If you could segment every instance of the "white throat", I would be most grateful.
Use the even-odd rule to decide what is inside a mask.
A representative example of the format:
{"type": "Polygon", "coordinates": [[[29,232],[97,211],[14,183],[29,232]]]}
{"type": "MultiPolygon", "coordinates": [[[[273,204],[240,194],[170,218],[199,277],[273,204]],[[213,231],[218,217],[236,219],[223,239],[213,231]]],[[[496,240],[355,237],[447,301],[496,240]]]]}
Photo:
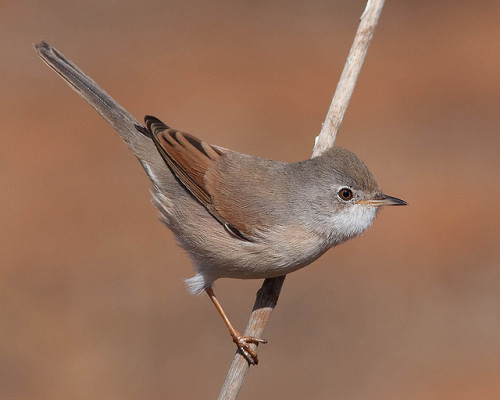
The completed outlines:
{"type": "Polygon", "coordinates": [[[354,204],[331,216],[333,226],[337,234],[337,238],[342,237],[339,243],[360,234],[371,225],[376,215],[377,207],[369,206],[362,204],[354,204]]]}

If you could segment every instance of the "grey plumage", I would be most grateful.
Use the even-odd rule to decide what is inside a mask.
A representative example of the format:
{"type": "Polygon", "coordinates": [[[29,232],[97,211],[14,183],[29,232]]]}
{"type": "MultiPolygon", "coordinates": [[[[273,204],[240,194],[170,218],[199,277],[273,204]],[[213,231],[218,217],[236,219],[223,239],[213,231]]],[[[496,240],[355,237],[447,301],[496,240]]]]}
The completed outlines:
{"type": "Polygon", "coordinates": [[[318,157],[295,163],[290,163],[268,160],[235,152],[205,143],[190,135],[172,129],[153,117],[146,117],[146,129],[142,125],[78,68],[44,41],[34,46],[40,57],[111,124],[141,163],[153,184],[153,202],[160,212],[162,221],[173,231],[178,241],[188,252],[197,270],[196,276],[185,281],[191,293],[200,293],[219,278],[265,278],[283,275],[309,264],[331,247],[359,234],[371,224],[379,206],[407,204],[400,200],[381,194],[373,177],[362,161],[350,151],[339,148],[331,148],[318,157]],[[353,198],[341,198],[342,190],[353,198]]]}

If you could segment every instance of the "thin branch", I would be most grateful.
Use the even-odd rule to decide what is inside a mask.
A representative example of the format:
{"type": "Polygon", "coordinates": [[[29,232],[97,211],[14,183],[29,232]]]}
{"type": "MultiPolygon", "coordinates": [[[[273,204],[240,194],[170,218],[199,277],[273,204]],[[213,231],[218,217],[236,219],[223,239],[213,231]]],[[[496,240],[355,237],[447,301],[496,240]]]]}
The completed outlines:
{"type": "MultiPolygon", "coordinates": [[[[320,133],[316,139],[312,157],[316,157],[329,148],[333,146],[336,136],[354,89],[358,76],[384,4],[384,0],[368,0],[366,7],[361,17],[359,26],[342,74],[320,133]]],[[[261,337],[270,316],[277,303],[285,276],[282,277],[265,279],[264,283],[259,291],[245,332],[245,336],[261,337]]],[[[218,398],[220,400],[233,400],[237,398],[249,368],[249,364],[239,352],[237,352],[229,369],[224,383],[218,398]]]]}
{"type": "MultiPolygon", "coordinates": [[[[281,288],[285,279],[285,275],[280,277],[265,279],[261,289],[257,292],[255,304],[245,331],[245,336],[262,337],[263,332],[270,318],[272,312],[277,303],[281,288]]],[[[240,352],[237,352],[230,367],[218,399],[221,400],[236,399],[250,366],[248,362],[240,352]],[[242,382],[238,386],[234,382],[242,382]]],[[[255,349],[257,345],[252,345],[255,349]]]]}
{"type": "Polygon", "coordinates": [[[368,0],[366,7],[361,17],[359,26],[338,84],[329,109],[319,135],[317,135],[312,157],[316,157],[334,145],[335,140],[351,97],[376,26],[384,4],[384,0],[368,0]]]}

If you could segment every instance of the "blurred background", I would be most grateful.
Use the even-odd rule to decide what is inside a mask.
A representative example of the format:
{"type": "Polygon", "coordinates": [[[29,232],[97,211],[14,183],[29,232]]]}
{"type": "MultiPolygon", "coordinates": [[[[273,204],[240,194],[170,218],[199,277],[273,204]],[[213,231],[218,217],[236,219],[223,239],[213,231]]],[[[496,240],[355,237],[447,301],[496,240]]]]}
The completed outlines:
{"type": "MultiPolygon", "coordinates": [[[[187,256],[177,247],[171,234],[156,218],[145,173],[115,132],[36,56],[31,44],[44,38],[83,69],[139,120],[148,113],[212,143],[263,157],[291,161],[308,158],[324,118],[366,2],[362,1],[104,1],[46,1],[3,2],[0,15],[1,59],[0,242],[0,399],[173,399],[216,398],[235,350],[228,333],[206,296],[188,296],[182,280],[194,274],[187,256]]],[[[383,209],[368,233],[329,252],[312,265],[288,276],[265,336],[270,343],[259,348],[261,364],[250,371],[240,399],[500,399],[499,137],[500,59],[499,1],[439,1],[387,2],[336,144],[354,151],[367,163],[384,192],[408,200],[410,207],[383,209]]],[[[244,328],[261,281],[220,280],[216,293],[237,327],[244,328]]]]}

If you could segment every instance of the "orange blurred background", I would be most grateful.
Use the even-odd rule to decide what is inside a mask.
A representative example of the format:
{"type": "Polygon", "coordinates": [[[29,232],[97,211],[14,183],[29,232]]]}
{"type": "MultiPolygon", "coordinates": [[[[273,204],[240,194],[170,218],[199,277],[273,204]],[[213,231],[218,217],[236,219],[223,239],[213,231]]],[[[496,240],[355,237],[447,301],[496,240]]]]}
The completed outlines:
{"type": "MultiPolygon", "coordinates": [[[[171,125],[219,145],[263,157],[292,161],[309,158],[354,35],[365,1],[140,1],[87,1],[4,2],[0,13],[1,61],[0,238],[0,399],[171,399],[216,398],[235,349],[220,319],[207,298],[188,296],[182,281],[194,273],[187,257],[175,244],[171,233],[157,221],[145,173],[115,132],[36,56],[31,44],[44,38],[83,69],[137,118],[151,113],[171,125]]],[[[499,1],[439,1],[387,2],[336,144],[356,152],[367,163],[384,192],[408,200],[410,207],[383,210],[367,234],[333,250],[308,267],[289,276],[265,334],[270,344],[259,347],[261,365],[251,369],[240,399],[500,399],[499,138],[500,58],[499,1]]],[[[244,328],[260,281],[220,280],[216,291],[236,326],[244,328]]]]}

